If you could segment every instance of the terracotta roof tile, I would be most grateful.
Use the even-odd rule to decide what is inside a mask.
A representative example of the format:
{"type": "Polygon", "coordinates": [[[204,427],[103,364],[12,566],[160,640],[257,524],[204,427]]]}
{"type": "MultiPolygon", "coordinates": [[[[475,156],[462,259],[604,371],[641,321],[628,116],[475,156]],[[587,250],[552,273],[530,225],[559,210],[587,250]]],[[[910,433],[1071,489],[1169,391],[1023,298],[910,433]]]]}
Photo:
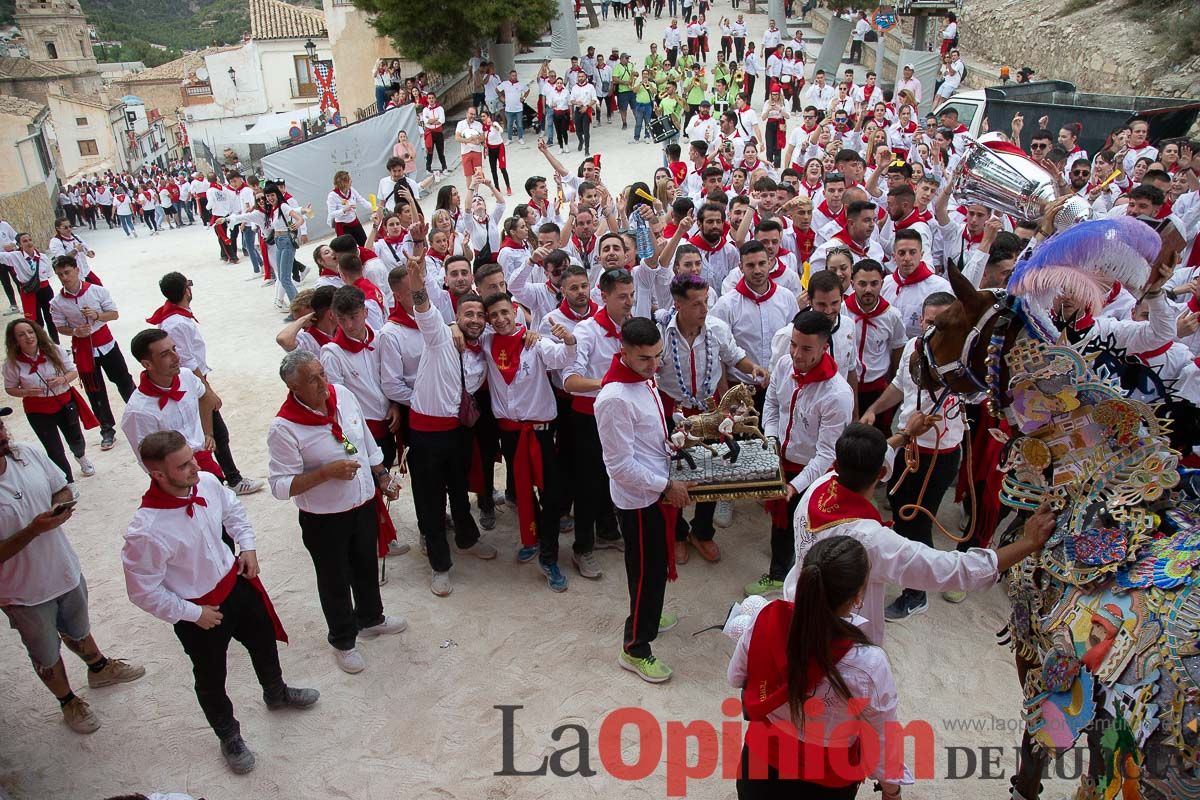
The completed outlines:
{"type": "Polygon", "coordinates": [[[236,45],[213,47],[188,53],[177,59],[143,71],[118,78],[116,82],[125,84],[143,82],[154,82],[168,80],[180,81],[186,78],[204,65],[204,56],[240,48],[241,44],[236,45]]]}
{"type": "Polygon", "coordinates": [[[32,120],[45,110],[46,106],[39,103],[15,96],[0,94],[0,114],[21,117],[32,120]]]}
{"type": "Polygon", "coordinates": [[[249,0],[250,24],[251,38],[257,40],[314,38],[328,37],[323,13],[316,10],[295,6],[280,0],[249,0]]]}

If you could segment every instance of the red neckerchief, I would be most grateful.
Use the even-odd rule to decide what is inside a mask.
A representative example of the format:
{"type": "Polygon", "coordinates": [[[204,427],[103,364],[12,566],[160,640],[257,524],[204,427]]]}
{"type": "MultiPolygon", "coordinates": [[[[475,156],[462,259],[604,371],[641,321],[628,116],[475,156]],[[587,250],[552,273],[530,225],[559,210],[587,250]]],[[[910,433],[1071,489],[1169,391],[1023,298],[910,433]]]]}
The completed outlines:
{"type": "Polygon", "coordinates": [[[795,419],[794,410],[800,391],[806,386],[826,381],[837,374],[837,367],[831,355],[826,352],[817,366],[802,375],[793,370],[792,375],[796,385],[792,393],[789,409],[788,422],[780,455],[785,456],[791,437],[792,429],[795,419]]]}
{"type": "MultiPolygon", "coordinates": [[[[773,281],[770,281],[768,290],[763,295],[758,295],[751,289],[747,286],[745,277],[743,276],[736,285],[736,291],[743,296],[753,301],[756,305],[760,305],[770,299],[774,294],[778,287],[773,281]]],[[[782,272],[782,265],[780,269],[782,272]]]]}
{"type": "Polygon", "coordinates": [[[393,307],[388,317],[388,320],[411,329],[418,329],[418,325],[414,318],[397,302],[393,307]]]}
{"type": "Polygon", "coordinates": [[[894,229],[897,231],[906,229],[917,223],[927,221],[924,214],[915,208],[905,217],[902,220],[894,222],[894,229]]]}
{"type": "Polygon", "coordinates": [[[367,337],[365,341],[357,341],[348,336],[340,326],[332,338],[332,342],[348,352],[356,354],[364,350],[373,351],[372,343],[375,337],[374,333],[368,324],[367,329],[367,337]]]}
{"type": "Polygon", "coordinates": [[[982,230],[977,234],[970,234],[966,227],[964,225],[963,234],[964,250],[971,246],[980,244],[984,234],[982,230]]]}
{"type": "Polygon", "coordinates": [[[570,306],[565,298],[559,306],[559,310],[566,318],[576,322],[579,322],[595,316],[599,308],[596,302],[589,299],[589,307],[587,312],[582,315],[577,314],[570,306]]]}
{"type": "Polygon", "coordinates": [[[797,246],[797,255],[798,263],[802,264],[809,261],[815,249],[815,232],[811,228],[807,230],[794,229],[794,233],[797,246]]]}
{"type": "Polygon", "coordinates": [[[344,435],[341,427],[337,419],[337,402],[336,393],[333,385],[328,383],[327,408],[326,414],[322,415],[306,407],[295,398],[294,394],[290,392],[277,413],[278,417],[297,424],[309,426],[321,426],[330,425],[333,438],[340,444],[344,441],[344,435]]]}
{"type": "Polygon", "coordinates": [[[924,261],[921,261],[908,277],[902,276],[898,270],[891,274],[898,287],[902,288],[916,284],[930,277],[934,274],[924,261]]]}
{"type": "Polygon", "coordinates": [[[881,523],[879,512],[871,502],[861,495],[846,488],[834,477],[813,493],[809,500],[807,511],[809,530],[815,532],[839,523],[866,519],[881,523]]]}
{"type": "Polygon", "coordinates": [[[314,324],[305,329],[309,334],[317,343],[320,347],[333,341],[333,337],[322,330],[314,324]]]}
{"type": "Polygon", "coordinates": [[[755,165],[750,165],[744,158],[740,165],[741,168],[747,170],[747,174],[752,173],[759,165],[763,163],[761,159],[757,159],[754,164],[755,165]]]}
{"type": "Polygon", "coordinates": [[[517,326],[514,332],[508,335],[494,334],[491,343],[491,355],[496,367],[506,384],[511,385],[519,370],[521,354],[525,344],[524,340],[526,329],[522,326],[517,326]]]}
{"type": "Polygon", "coordinates": [[[967,133],[968,129],[965,125],[960,123],[956,129],[954,129],[953,134],[957,135],[958,134],[967,133]]]}
{"type": "Polygon", "coordinates": [[[153,479],[149,488],[142,497],[140,507],[145,508],[164,510],[185,509],[188,517],[194,517],[194,506],[208,507],[205,499],[198,495],[198,486],[193,486],[187,496],[179,497],[166,492],[153,479]]]}
{"type": "Polygon", "coordinates": [[[786,268],[784,257],[791,254],[786,250],[781,248],[777,251],[776,260],[776,266],[768,275],[772,282],[783,275],[786,268]]]}
{"type": "Polygon", "coordinates": [[[352,195],[349,191],[344,194],[340,190],[335,187],[333,192],[344,200],[349,201],[352,195]]]}
{"type": "Polygon", "coordinates": [[[367,299],[376,302],[382,311],[384,307],[383,295],[377,286],[364,276],[361,276],[352,284],[362,291],[367,299]]]}
{"type": "Polygon", "coordinates": [[[606,337],[613,338],[620,338],[620,333],[618,328],[611,318],[606,307],[596,312],[592,317],[596,324],[604,330],[606,337]]]}
{"type": "Polygon", "coordinates": [[[1147,351],[1136,354],[1136,357],[1144,364],[1148,366],[1150,359],[1160,356],[1167,352],[1172,347],[1173,341],[1168,341],[1160,347],[1147,351]]]}
{"type": "Polygon", "coordinates": [[[1081,152],[1083,152],[1083,150],[1080,146],[1076,145],[1075,145],[1070,152],[1069,155],[1081,152]]]}
{"type": "Polygon", "coordinates": [[[62,297],[70,299],[74,301],[78,304],[80,298],[86,294],[91,284],[87,281],[81,280],[79,290],[77,293],[73,294],[67,291],[65,287],[61,289],[60,294],[62,297]]]}
{"type": "Polygon", "coordinates": [[[554,287],[550,280],[545,281],[545,287],[549,294],[557,300],[561,300],[562,298],[561,292],[558,288],[554,287]]]}
{"type": "Polygon", "coordinates": [[[124,193],[114,195],[118,203],[124,203],[126,196],[124,193]]]}
{"type": "Polygon", "coordinates": [[[169,400],[179,402],[185,397],[186,392],[180,388],[181,382],[178,374],[174,376],[170,387],[165,389],[154,383],[149,377],[147,372],[143,371],[139,379],[138,390],[145,395],[158,399],[158,406],[160,410],[164,409],[169,400]]]}
{"type": "Polygon", "coordinates": [[[822,188],[823,185],[819,180],[816,184],[810,185],[806,180],[802,179],[800,183],[810,198],[817,191],[822,188]]]}
{"type": "Polygon", "coordinates": [[[167,301],[148,318],[147,317],[146,322],[152,325],[160,325],[164,320],[176,315],[183,316],[198,322],[195,316],[189,309],[179,306],[174,303],[167,301]]]}
{"type": "Polygon", "coordinates": [[[690,237],[688,241],[702,251],[711,255],[723,249],[728,241],[723,233],[716,244],[709,244],[700,232],[690,237]]]}
{"type": "MultiPolygon", "coordinates": [[[[571,241],[577,251],[581,256],[592,251],[598,241],[598,237],[593,236],[589,243],[586,247],[577,235],[572,234],[571,241]]],[[[664,236],[670,237],[664,231],[664,236]]]]}
{"type": "Polygon", "coordinates": [[[549,200],[543,201],[541,206],[531,198],[526,205],[538,212],[539,217],[544,217],[548,216],[549,200]]]}
{"type": "Polygon", "coordinates": [[[522,249],[526,249],[526,245],[518,242],[514,239],[506,235],[502,239],[500,247],[501,250],[505,248],[522,249]]]}
{"type": "Polygon", "coordinates": [[[861,320],[863,324],[857,345],[857,352],[859,371],[859,375],[865,374],[864,354],[868,328],[874,327],[873,319],[881,315],[891,306],[883,297],[879,297],[875,308],[870,311],[864,311],[859,307],[857,295],[852,293],[845,301],[848,310],[856,321],[861,320]]]}
{"type": "Polygon", "coordinates": [[[860,258],[864,258],[868,257],[868,248],[862,246],[855,242],[844,228],[836,233],[832,238],[837,240],[848,247],[854,254],[860,258]]]}
{"type": "Polygon", "coordinates": [[[846,218],[845,219],[846,208],[844,204],[839,212],[835,214],[832,212],[828,205],[827,199],[823,199],[821,203],[817,206],[817,210],[826,217],[837,222],[844,227],[846,218]]]}
{"type": "Polygon", "coordinates": [[[383,237],[383,241],[387,244],[393,247],[400,245],[407,237],[407,231],[405,233],[395,237],[387,236],[383,237]]]}
{"type": "Polygon", "coordinates": [[[23,352],[17,351],[16,360],[29,365],[29,375],[36,374],[40,365],[48,362],[46,356],[39,351],[36,356],[36,358],[25,355],[23,352]]]}
{"type": "Polygon", "coordinates": [[[1122,290],[1122,284],[1118,281],[1114,281],[1104,300],[1104,305],[1107,306],[1116,300],[1122,290]]]}

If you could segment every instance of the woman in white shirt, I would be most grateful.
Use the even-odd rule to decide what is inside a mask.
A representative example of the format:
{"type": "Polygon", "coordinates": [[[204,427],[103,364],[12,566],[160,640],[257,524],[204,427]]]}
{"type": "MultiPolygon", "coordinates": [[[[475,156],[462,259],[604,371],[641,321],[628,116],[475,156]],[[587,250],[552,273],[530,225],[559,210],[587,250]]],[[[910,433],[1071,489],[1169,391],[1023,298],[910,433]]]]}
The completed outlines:
{"type": "Polygon", "coordinates": [[[88,477],[96,473],[85,453],[85,443],[80,422],[81,414],[96,428],[98,424],[79,392],[70,385],[79,377],[71,352],[52,342],[42,328],[25,319],[10,321],[5,334],[6,359],[2,370],[6,392],[11,396],[20,398],[29,423],[49,457],[64,473],[73,490],[74,477],[63,447],[63,437],[75,457],[82,476],[88,477]]]}
{"type": "Polygon", "coordinates": [[[156,235],[159,231],[157,216],[158,205],[156,188],[149,184],[145,184],[135,199],[140,207],[144,222],[151,231],[151,235],[156,235]]]}
{"type": "Polygon", "coordinates": [[[327,196],[328,219],[335,231],[335,235],[351,234],[360,247],[366,245],[367,235],[357,216],[356,207],[361,207],[368,211],[371,211],[370,205],[352,186],[351,176],[347,171],[341,170],[334,174],[333,189],[327,196]]]}
{"type": "Polygon", "coordinates": [[[855,796],[862,781],[869,777],[880,782],[885,800],[898,800],[901,784],[913,782],[903,764],[903,741],[894,732],[898,693],[886,654],[858,627],[864,620],[853,612],[862,605],[871,567],[866,549],[855,539],[842,535],[819,539],[807,552],[800,570],[794,602],[778,600],[766,605],[740,637],[728,669],[729,685],[743,689],[744,711],[749,723],[737,786],[738,798],[813,797],[847,800],[855,796]],[[798,773],[812,777],[809,781],[790,776],[790,746],[797,748],[798,773]],[[778,740],[779,750],[768,753],[767,738],[778,740]],[[876,742],[864,744],[859,733],[876,736],[876,742]],[[788,765],[781,775],[780,764],[788,765]]]}
{"type": "MultiPolygon", "coordinates": [[[[504,178],[507,194],[512,195],[511,183],[507,169],[503,126],[488,112],[482,112],[481,118],[486,134],[486,140],[488,159],[491,172],[493,185],[498,186],[500,175],[504,178]]],[[[468,176],[470,180],[474,176],[468,176]]]]}
{"type": "Polygon", "coordinates": [[[748,99],[753,101],[753,93],[757,79],[761,73],[762,69],[756,50],[756,43],[752,42],[748,42],[747,49],[743,63],[742,68],[744,75],[744,90],[747,94],[748,99]]]}
{"type": "Polygon", "coordinates": [[[561,154],[566,154],[569,137],[570,107],[570,93],[565,87],[565,83],[563,77],[558,77],[551,88],[546,91],[546,102],[548,109],[552,114],[556,141],[560,149],[561,154]]]}
{"type": "Polygon", "coordinates": [[[957,45],[958,35],[958,30],[956,14],[952,12],[946,14],[947,22],[941,33],[941,37],[940,54],[944,55],[957,45]]]}
{"type": "MultiPolygon", "coordinates": [[[[304,216],[300,209],[285,200],[282,191],[273,184],[265,189],[266,211],[254,210],[241,214],[229,214],[224,221],[231,223],[251,221],[262,230],[268,244],[274,252],[275,271],[278,285],[282,287],[288,305],[298,293],[293,281],[292,270],[297,244],[295,233],[304,222],[304,216]]],[[[337,175],[346,175],[346,184],[349,185],[349,176],[342,171],[337,175]]]]}

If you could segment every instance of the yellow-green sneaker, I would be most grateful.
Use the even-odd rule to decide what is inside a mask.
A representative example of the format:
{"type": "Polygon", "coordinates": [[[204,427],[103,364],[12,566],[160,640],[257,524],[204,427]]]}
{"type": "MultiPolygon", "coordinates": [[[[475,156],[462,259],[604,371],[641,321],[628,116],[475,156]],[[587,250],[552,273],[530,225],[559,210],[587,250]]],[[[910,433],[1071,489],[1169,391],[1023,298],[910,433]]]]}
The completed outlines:
{"type": "Polygon", "coordinates": [[[678,616],[672,613],[664,611],[660,616],[659,625],[658,629],[660,633],[674,628],[679,622],[678,616]]]}
{"type": "Polygon", "coordinates": [[[638,658],[622,651],[618,661],[621,667],[636,674],[646,682],[655,683],[661,683],[670,679],[672,672],[665,664],[653,656],[638,658]]]}
{"type": "Polygon", "coordinates": [[[942,593],[942,598],[946,601],[950,603],[956,604],[964,602],[967,596],[966,591],[946,591],[942,593]]]}
{"type": "Polygon", "coordinates": [[[765,595],[774,592],[780,592],[783,588],[783,581],[771,579],[769,574],[763,574],[758,580],[749,584],[744,587],[745,594],[748,596],[753,595],[765,595]]]}

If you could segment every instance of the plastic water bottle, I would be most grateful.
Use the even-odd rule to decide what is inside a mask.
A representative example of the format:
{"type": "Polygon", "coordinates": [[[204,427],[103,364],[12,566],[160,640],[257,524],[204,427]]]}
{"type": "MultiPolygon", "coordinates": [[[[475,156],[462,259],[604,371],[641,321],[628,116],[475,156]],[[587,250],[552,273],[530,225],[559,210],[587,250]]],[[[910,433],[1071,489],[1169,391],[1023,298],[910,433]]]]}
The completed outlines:
{"type": "Polygon", "coordinates": [[[653,257],[654,253],[654,239],[648,223],[641,214],[634,212],[635,239],[638,258],[644,260],[653,257]]]}

